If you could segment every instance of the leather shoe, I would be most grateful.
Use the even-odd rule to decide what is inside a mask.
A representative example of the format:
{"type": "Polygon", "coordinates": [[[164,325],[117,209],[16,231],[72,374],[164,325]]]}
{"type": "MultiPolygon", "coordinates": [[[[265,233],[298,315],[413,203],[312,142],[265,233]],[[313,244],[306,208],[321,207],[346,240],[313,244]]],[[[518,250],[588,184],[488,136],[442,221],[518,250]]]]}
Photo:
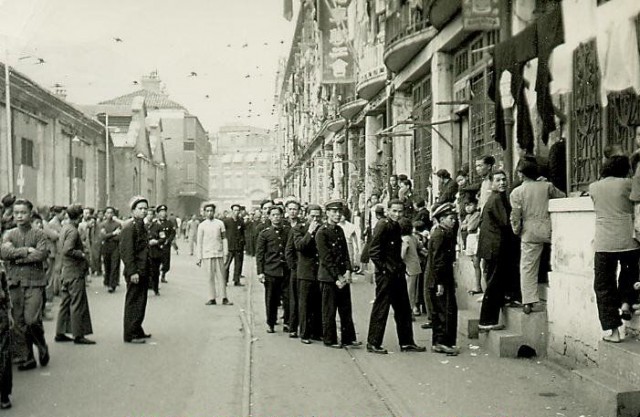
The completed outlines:
{"type": "Polygon", "coordinates": [[[333,344],[325,344],[326,347],[337,349],[342,349],[344,345],[337,343],[333,344]]]}
{"type": "Polygon", "coordinates": [[[20,371],[25,371],[29,370],[34,369],[37,367],[37,364],[34,358],[30,360],[22,363],[23,364],[18,365],[17,369],[20,371]]]}
{"type": "Polygon", "coordinates": [[[345,343],[345,346],[353,347],[357,347],[362,346],[362,342],[360,341],[353,341],[349,343],[345,343]]]}
{"type": "Polygon", "coordinates": [[[138,344],[142,344],[146,343],[146,340],[141,338],[134,338],[130,340],[125,340],[126,343],[138,344]]]}
{"type": "Polygon", "coordinates": [[[38,349],[39,355],[38,357],[41,368],[47,366],[50,360],[50,354],[49,356],[48,346],[44,345],[46,346],[40,347],[38,349]]]}
{"type": "Polygon", "coordinates": [[[309,345],[310,344],[312,344],[312,341],[309,339],[301,339],[301,343],[309,345]]]}
{"type": "Polygon", "coordinates": [[[369,344],[367,344],[367,351],[372,353],[381,354],[386,354],[388,353],[387,349],[386,349],[381,346],[376,346],[369,344]]]}
{"type": "Polygon", "coordinates": [[[427,322],[422,324],[419,326],[423,329],[430,329],[432,328],[432,324],[431,322],[427,322]]]}
{"type": "Polygon", "coordinates": [[[96,342],[92,340],[88,339],[84,337],[78,337],[74,339],[74,344],[91,345],[96,344],[96,342]]]}
{"type": "Polygon", "coordinates": [[[437,344],[432,347],[432,351],[436,353],[443,353],[448,355],[449,356],[455,356],[457,355],[457,351],[451,347],[444,345],[441,344],[437,344]]]}
{"type": "Polygon", "coordinates": [[[523,313],[528,315],[529,314],[532,312],[532,304],[528,303],[523,305],[523,313]]]}
{"type": "Polygon", "coordinates": [[[70,342],[74,340],[65,334],[57,334],[54,339],[55,342],[70,342]]]}
{"type": "Polygon", "coordinates": [[[275,333],[274,327],[273,326],[269,326],[268,328],[267,326],[266,332],[271,334],[274,333],[275,333]]]}
{"type": "Polygon", "coordinates": [[[238,282],[239,283],[234,283],[234,286],[238,287],[242,287],[246,285],[243,284],[238,282]]]}
{"type": "Polygon", "coordinates": [[[290,338],[298,338],[298,333],[296,332],[290,332],[289,335],[290,338]]]}
{"type": "Polygon", "coordinates": [[[13,406],[12,405],[11,401],[7,399],[6,401],[2,400],[4,401],[0,402],[0,409],[9,409],[13,406]]]}
{"type": "Polygon", "coordinates": [[[150,334],[143,333],[139,335],[138,338],[145,339],[150,338],[153,336],[150,334]]]}
{"type": "Polygon", "coordinates": [[[215,305],[217,304],[215,299],[213,299],[209,300],[209,301],[204,304],[206,305],[215,305]]]}
{"type": "Polygon", "coordinates": [[[287,333],[290,330],[289,325],[285,324],[283,326],[283,332],[287,333]]]}
{"type": "Polygon", "coordinates": [[[225,305],[229,305],[229,306],[233,305],[233,302],[230,302],[227,298],[223,298],[223,300],[222,304],[225,305]]]}
{"type": "Polygon", "coordinates": [[[401,352],[424,352],[426,351],[426,347],[413,344],[409,344],[411,345],[402,345],[400,348],[401,352]]]}

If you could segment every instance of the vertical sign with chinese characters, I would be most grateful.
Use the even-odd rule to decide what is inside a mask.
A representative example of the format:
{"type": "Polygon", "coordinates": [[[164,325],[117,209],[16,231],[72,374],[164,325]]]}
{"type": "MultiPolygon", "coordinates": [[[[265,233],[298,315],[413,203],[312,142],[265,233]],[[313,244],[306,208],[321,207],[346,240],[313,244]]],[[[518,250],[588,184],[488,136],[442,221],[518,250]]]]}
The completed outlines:
{"type": "Polygon", "coordinates": [[[354,60],[348,44],[347,33],[347,10],[350,0],[318,0],[318,19],[321,38],[322,78],[322,83],[327,83],[331,84],[340,83],[349,83],[354,82],[354,60]]]}
{"type": "Polygon", "coordinates": [[[488,31],[498,29],[500,28],[500,4],[501,0],[463,0],[463,28],[468,31],[488,31]]]}

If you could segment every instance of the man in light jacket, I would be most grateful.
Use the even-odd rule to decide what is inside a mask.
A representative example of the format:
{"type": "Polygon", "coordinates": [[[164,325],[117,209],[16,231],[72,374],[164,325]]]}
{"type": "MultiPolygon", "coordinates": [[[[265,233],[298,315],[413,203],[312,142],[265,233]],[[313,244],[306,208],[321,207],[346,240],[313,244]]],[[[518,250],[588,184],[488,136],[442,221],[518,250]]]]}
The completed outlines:
{"type": "Polygon", "coordinates": [[[219,287],[223,305],[230,305],[234,304],[227,299],[225,276],[225,262],[228,255],[228,245],[224,223],[220,220],[215,218],[215,205],[211,203],[204,206],[205,216],[205,220],[198,225],[197,234],[197,242],[198,260],[197,265],[201,267],[203,260],[207,265],[209,273],[210,293],[210,298],[206,305],[217,305],[217,287],[219,287]]]}

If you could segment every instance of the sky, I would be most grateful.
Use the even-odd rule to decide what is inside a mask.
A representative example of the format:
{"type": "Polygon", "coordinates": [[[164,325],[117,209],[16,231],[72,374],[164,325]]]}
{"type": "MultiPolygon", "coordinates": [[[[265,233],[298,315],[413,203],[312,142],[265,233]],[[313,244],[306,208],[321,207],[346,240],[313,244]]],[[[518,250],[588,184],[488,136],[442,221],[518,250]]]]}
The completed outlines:
{"type": "Polygon", "coordinates": [[[67,100],[76,104],[93,104],[135,91],[142,87],[133,83],[156,69],[170,98],[181,104],[198,117],[207,131],[215,132],[221,125],[239,123],[270,129],[276,124],[276,118],[272,114],[279,59],[285,59],[291,46],[295,17],[290,23],[282,17],[283,0],[0,0],[0,62],[8,61],[14,68],[50,90],[56,84],[62,84],[67,91],[67,100]]]}

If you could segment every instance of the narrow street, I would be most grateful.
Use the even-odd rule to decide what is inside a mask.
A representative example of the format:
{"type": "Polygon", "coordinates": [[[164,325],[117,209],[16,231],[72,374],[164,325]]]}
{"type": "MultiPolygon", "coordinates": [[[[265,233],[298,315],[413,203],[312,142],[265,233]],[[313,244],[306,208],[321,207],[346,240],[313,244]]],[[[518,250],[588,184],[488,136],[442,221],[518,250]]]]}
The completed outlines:
{"type": "MultiPolygon", "coordinates": [[[[230,287],[229,294],[234,306],[205,306],[207,287],[204,271],[194,266],[194,259],[182,252],[173,258],[173,268],[158,298],[150,294],[144,329],[154,335],[145,346],[122,344],[121,328],[124,288],[111,295],[101,286],[101,278],[93,278],[89,296],[97,346],[81,346],[53,342],[55,322],[45,322],[52,359],[49,366],[24,373],[16,372],[14,379],[13,409],[6,415],[54,417],[97,416],[238,416],[248,414],[255,416],[452,416],[589,416],[589,410],[569,393],[565,379],[543,363],[535,360],[515,360],[495,358],[482,351],[471,341],[459,340],[463,352],[456,358],[431,353],[415,354],[399,353],[391,316],[385,342],[391,353],[386,356],[368,354],[364,347],[335,351],[317,343],[307,346],[281,332],[281,326],[273,336],[264,332],[263,289],[254,283],[241,288],[230,287]],[[247,362],[247,344],[251,339],[245,338],[243,320],[248,323],[252,333],[251,362],[247,362]],[[247,304],[248,289],[252,297],[247,304]]],[[[373,286],[361,279],[353,287],[354,317],[359,339],[365,341],[373,286]]],[[[430,333],[415,327],[418,344],[429,345],[430,333]]],[[[254,279],[253,259],[248,257],[245,267],[246,278],[254,279]]]]}

